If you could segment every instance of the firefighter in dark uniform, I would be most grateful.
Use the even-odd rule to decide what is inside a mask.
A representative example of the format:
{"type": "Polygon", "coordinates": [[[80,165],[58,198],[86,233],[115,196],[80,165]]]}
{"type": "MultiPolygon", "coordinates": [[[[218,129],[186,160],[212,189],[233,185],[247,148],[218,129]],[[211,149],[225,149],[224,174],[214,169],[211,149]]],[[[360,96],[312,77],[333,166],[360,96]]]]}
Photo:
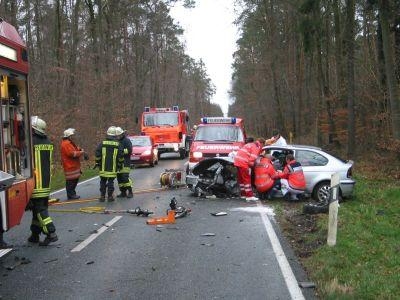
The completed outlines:
{"type": "Polygon", "coordinates": [[[121,128],[122,127],[117,127],[116,130],[119,137],[119,140],[123,148],[124,159],[124,163],[122,168],[117,174],[117,179],[119,188],[121,193],[116,197],[121,198],[125,197],[129,198],[133,198],[132,181],[129,176],[130,172],[130,157],[132,153],[132,144],[130,140],[126,135],[126,131],[121,128]]]}
{"type": "Polygon", "coordinates": [[[53,146],[47,137],[45,132],[46,126],[46,122],[36,116],[33,116],[31,122],[33,133],[33,150],[34,166],[35,186],[30,201],[31,201],[32,215],[32,222],[30,227],[31,235],[28,239],[29,242],[34,243],[38,243],[42,246],[46,246],[50,243],[59,240],[55,232],[56,229],[48,212],[48,202],[50,193],[51,173],[52,162],[53,146]],[[39,237],[41,233],[45,234],[46,238],[40,242],[39,237]]]}
{"type": "Polygon", "coordinates": [[[115,126],[108,127],[106,140],[100,143],[96,149],[95,153],[95,157],[96,165],[99,169],[100,183],[100,191],[101,195],[99,199],[100,202],[104,202],[106,193],[107,193],[107,200],[110,202],[114,201],[113,193],[114,191],[114,180],[117,176],[117,172],[122,169],[123,163],[123,149],[118,139],[117,131],[115,126]]]}

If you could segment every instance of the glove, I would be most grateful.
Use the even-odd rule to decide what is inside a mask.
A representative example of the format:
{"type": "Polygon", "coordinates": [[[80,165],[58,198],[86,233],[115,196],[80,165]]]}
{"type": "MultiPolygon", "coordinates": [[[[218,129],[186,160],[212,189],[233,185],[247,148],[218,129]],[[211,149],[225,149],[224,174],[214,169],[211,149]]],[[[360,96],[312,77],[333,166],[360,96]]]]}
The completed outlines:
{"type": "Polygon", "coordinates": [[[84,160],[89,160],[89,156],[85,151],[83,155],[84,160]]]}

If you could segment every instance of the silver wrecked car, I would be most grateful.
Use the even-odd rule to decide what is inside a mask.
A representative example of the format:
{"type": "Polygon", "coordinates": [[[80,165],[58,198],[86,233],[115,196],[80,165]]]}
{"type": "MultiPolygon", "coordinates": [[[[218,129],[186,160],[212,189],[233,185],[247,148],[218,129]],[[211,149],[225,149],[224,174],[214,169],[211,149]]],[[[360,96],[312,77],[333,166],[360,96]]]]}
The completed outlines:
{"type": "Polygon", "coordinates": [[[283,169],[285,162],[285,158],[287,154],[293,154],[296,160],[301,163],[306,181],[306,190],[316,201],[323,202],[329,201],[330,193],[330,182],[332,174],[339,173],[340,179],[340,196],[344,198],[351,196],[356,182],[352,177],[352,173],[353,161],[346,161],[329,154],[318,147],[302,145],[296,145],[276,146],[273,145],[262,148],[267,152],[276,158],[275,166],[279,169],[283,169]]]}

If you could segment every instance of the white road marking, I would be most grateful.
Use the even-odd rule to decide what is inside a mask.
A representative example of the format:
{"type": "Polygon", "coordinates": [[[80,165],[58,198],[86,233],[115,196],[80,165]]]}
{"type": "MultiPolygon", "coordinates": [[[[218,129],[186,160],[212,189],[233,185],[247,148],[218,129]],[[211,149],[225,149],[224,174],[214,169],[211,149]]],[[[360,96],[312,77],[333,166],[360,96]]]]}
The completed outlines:
{"type": "Polygon", "coordinates": [[[123,216],[116,216],[99,229],[98,228],[97,232],[89,236],[89,237],[74,248],[70,251],[73,252],[78,252],[85,248],[88,245],[94,240],[101,234],[104,232],[111,226],[119,220],[123,216]]]}
{"type": "MultiPolygon", "coordinates": [[[[300,288],[288,261],[283,250],[278,238],[268,217],[266,214],[260,211],[260,214],[268,235],[271,242],[272,246],[274,252],[281,270],[288,289],[292,299],[300,300],[301,299],[305,299],[300,288]]],[[[265,207],[258,200],[256,205],[260,208],[265,207]]]]}
{"type": "MultiPolygon", "coordinates": [[[[99,178],[99,176],[95,176],[97,177],[93,177],[86,180],[78,183],[78,187],[80,185],[88,182],[99,178]]],[[[65,188],[61,188],[63,189],[60,189],[51,193],[50,196],[52,196],[58,193],[66,191],[65,190],[65,188]]]]}
{"type": "Polygon", "coordinates": [[[2,257],[14,249],[10,248],[6,248],[8,249],[0,249],[0,257],[2,257]]]}

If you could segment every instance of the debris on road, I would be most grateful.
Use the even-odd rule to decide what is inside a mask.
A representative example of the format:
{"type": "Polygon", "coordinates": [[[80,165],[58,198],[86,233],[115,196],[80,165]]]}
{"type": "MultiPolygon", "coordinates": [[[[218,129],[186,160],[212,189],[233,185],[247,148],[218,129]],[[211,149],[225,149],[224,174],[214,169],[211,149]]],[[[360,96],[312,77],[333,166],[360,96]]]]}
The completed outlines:
{"type": "Polygon", "coordinates": [[[216,213],[210,213],[211,215],[216,216],[225,216],[228,214],[225,212],[218,212],[216,213]]]}
{"type": "Polygon", "coordinates": [[[201,234],[201,236],[214,236],[217,234],[213,233],[205,233],[201,234]]]}
{"type": "Polygon", "coordinates": [[[24,257],[21,257],[21,258],[17,256],[14,257],[14,261],[15,263],[13,265],[6,267],[6,269],[12,271],[10,270],[14,270],[17,266],[31,263],[32,262],[28,259],[24,257]]]}
{"type": "Polygon", "coordinates": [[[88,261],[87,260],[86,265],[94,264],[94,261],[88,261]]]}
{"type": "Polygon", "coordinates": [[[211,247],[215,245],[211,243],[210,243],[202,243],[200,244],[206,246],[211,247]]]}
{"type": "Polygon", "coordinates": [[[315,288],[316,286],[314,282],[299,282],[299,286],[303,288],[315,288]]]}
{"type": "Polygon", "coordinates": [[[50,259],[43,262],[45,263],[48,263],[57,261],[59,259],[56,258],[52,258],[54,259],[50,259]]]}

